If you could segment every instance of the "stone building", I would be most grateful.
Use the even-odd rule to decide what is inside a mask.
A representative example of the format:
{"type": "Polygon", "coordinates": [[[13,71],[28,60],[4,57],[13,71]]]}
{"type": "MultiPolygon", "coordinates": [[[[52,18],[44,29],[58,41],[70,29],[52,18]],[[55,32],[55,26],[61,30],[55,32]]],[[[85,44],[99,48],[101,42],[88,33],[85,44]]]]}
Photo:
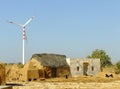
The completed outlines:
{"type": "Polygon", "coordinates": [[[85,76],[90,75],[94,75],[98,73],[99,71],[100,73],[100,59],[91,59],[93,58],[89,59],[84,59],[80,58],[82,59],[70,59],[70,64],[69,62],[70,66],[70,69],[72,77],[76,77],[82,75],[87,75],[85,76]]]}

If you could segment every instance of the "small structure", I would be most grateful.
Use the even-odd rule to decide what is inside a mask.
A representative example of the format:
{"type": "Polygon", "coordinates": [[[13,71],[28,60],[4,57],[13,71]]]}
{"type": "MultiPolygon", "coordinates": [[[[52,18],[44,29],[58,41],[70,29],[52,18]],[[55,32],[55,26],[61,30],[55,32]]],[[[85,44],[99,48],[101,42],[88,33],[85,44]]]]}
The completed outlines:
{"type": "Polygon", "coordinates": [[[66,61],[66,57],[65,55],[51,54],[34,54],[28,63],[26,63],[24,67],[25,73],[25,81],[37,81],[41,80],[45,78],[49,78],[62,77],[66,77],[64,76],[69,75],[70,71],[69,65],[68,65],[66,61]]]}
{"type": "Polygon", "coordinates": [[[82,75],[87,75],[85,76],[90,75],[94,75],[98,73],[99,71],[100,73],[100,59],[84,59],[80,58],[82,59],[70,59],[70,68],[72,77],[76,77],[82,75]]]}
{"type": "Polygon", "coordinates": [[[5,77],[5,64],[4,63],[0,63],[0,85],[5,85],[6,84],[5,77]]]}

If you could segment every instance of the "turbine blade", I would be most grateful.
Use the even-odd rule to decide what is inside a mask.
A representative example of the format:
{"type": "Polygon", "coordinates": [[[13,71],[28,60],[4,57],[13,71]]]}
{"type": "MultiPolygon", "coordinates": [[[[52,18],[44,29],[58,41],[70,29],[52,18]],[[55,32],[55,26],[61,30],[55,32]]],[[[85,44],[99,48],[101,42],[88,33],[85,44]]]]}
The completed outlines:
{"type": "Polygon", "coordinates": [[[24,28],[26,26],[33,20],[34,16],[30,18],[23,26],[24,28]]]}
{"type": "Polygon", "coordinates": [[[21,24],[19,24],[15,22],[11,21],[7,21],[8,23],[17,25],[18,26],[23,27],[23,25],[21,24]]]}

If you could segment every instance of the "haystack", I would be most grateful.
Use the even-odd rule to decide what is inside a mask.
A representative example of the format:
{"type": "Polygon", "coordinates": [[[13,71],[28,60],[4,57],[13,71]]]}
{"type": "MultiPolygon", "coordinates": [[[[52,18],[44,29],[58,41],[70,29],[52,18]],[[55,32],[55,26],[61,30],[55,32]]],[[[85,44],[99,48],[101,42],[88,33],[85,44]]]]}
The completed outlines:
{"type": "Polygon", "coordinates": [[[16,64],[12,65],[7,71],[6,76],[8,81],[18,81],[20,76],[19,72],[20,70],[16,64]]]}
{"type": "Polygon", "coordinates": [[[5,64],[1,63],[0,64],[0,85],[5,85],[6,84],[5,73],[5,64]]]}

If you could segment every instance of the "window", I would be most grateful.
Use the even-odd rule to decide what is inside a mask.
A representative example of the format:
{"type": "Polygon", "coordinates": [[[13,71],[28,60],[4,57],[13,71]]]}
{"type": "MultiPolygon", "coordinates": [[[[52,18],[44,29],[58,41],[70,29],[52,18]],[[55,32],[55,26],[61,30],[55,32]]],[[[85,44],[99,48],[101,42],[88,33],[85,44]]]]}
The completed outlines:
{"type": "Polygon", "coordinates": [[[38,79],[34,78],[34,82],[35,81],[38,79]]]}
{"type": "Polygon", "coordinates": [[[94,66],[91,67],[92,71],[94,71],[94,66]]]}
{"type": "Polygon", "coordinates": [[[28,79],[28,81],[31,81],[31,79],[28,79]]]}
{"type": "Polygon", "coordinates": [[[79,66],[77,66],[77,71],[79,71],[79,66]]]}

